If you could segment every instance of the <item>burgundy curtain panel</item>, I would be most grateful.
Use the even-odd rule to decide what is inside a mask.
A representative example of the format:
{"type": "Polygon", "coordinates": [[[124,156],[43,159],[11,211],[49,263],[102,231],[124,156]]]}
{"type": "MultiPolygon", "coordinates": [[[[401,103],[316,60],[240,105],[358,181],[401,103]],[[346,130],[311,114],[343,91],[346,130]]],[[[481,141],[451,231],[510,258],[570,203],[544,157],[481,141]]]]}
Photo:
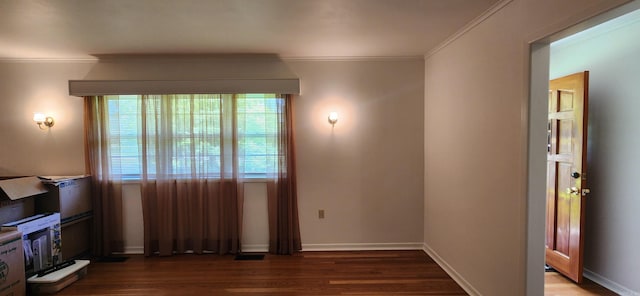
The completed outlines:
{"type": "Polygon", "coordinates": [[[273,254],[290,254],[302,250],[299,226],[298,208],[297,201],[296,169],[293,122],[293,101],[291,95],[284,95],[285,103],[279,115],[279,132],[278,147],[279,157],[277,174],[275,179],[269,180],[267,184],[268,204],[269,226],[269,252],[273,254]]]}
{"type": "Polygon", "coordinates": [[[85,164],[86,170],[91,176],[91,184],[93,208],[93,233],[92,254],[99,256],[108,256],[115,252],[124,252],[122,197],[122,185],[120,180],[111,176],[108,141],[106,129],[107,115],[104,108],[105,100],[101,95],[97,97],[85,97],[84,102],[85,164]]]}
{"type": "Polygon", "coordinates": [[[237,253],[240,247],[240,226],[239,213],[240,209],[237,197],[239,193],[237,182],[230,180],[215,180],[198,179],[194,180],[153,180],[142,183],[143,212],[145,243],[145,256],[156,255],[165,256],[182,253],[189,251],[200,254],[206,251],[213,252],[218,254],[237,253]]]}

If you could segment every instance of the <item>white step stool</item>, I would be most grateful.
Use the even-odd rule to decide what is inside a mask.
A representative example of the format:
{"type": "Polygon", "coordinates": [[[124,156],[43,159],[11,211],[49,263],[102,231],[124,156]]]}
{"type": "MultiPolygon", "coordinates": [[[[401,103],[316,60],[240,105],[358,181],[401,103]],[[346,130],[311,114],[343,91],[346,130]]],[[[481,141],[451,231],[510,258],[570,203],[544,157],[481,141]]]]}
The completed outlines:
{"type": "Polygon", "coordinates": [[[74,282],[84,277],[87,273],[87,267],[90,262],[89,260],[75,260],[76,263],[41,277],[35,275],[27,279],[27,289],[30,294],[52,294],[57,292],[68,286],[74,282]]]}

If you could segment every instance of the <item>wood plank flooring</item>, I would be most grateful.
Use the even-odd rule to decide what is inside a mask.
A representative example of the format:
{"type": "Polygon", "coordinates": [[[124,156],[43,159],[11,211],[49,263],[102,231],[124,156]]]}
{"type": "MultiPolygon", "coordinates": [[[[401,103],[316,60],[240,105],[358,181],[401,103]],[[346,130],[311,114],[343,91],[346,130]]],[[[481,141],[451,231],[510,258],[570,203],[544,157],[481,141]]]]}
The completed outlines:
{"type": "Polygon", "coordinates": [[[305,252],[290,256],[267,255],[263,261],[234,261],[234,256],[204,255],[181,255],[169,257],[151,257],[133,256],[123,263],[107,263],[93,262],[89,265],[87,276],[61,291],[58,295],[467,295],[461,287],[452,279],[427,255],[421,251],[368,251],[364,252],[305,252]]]}
{"type": "Polygon", "coordinates": [[[582,284],[578,285],[571,281],[567,278],[556,272],[545,272],[545,296],[586,295],[611,296],[619,295],[611,291],[586,278],[584,279],[582,284]]]}
{"type": "MultiPolygon", "coordinates": [[[[263,261],[234,261],[234,256],[204,255],[181,255],[170,257],[155,257],[131,256],[127,261],[119,263],[92,262],[89,266],[87,276],[61,291],[57,295],[278,295],[468,295],[423,251],[362,251],[358,252],[305,252],[290,256],[266,255],[263,261]]],[[[545,296],[574,295],[617,295],[586,279],[584,284],[576,285],[556,272],[546,272],[545,277],[545,296]]]]}

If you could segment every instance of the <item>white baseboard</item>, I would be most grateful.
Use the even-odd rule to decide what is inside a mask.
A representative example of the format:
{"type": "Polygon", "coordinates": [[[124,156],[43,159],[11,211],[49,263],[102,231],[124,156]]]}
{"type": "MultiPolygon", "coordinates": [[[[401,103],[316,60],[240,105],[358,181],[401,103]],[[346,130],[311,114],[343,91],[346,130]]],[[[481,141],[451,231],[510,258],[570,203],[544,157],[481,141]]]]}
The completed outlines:
{"type": "Polygon", "coordinates": [[[123,254],[127,254],[134,255],[144,254],[144,247],[142,246],[126,246],[124,250],[123,254]]]}
{"type": "MultiPolygon", "coordinates": [[[[375,250],[422,250],[423,243],[348,243],[344,244],[302,244],[303,251],[352,251],[375,250]]],[[[253,244],[249,245],[245,244],[242,247],[242,252],[268,252],[268,245],[264,244],[253,244]]],[[[144,248],[141,246],[127,246],[122,254],[144,254],[144,248]]]]}
{"type": "Polygon", "coordinates": [[[620,295],[629,296],[640,296],[640,292],[635,292],[621,285],[602,276],[596,273],[585,268],[583,271],[583,276],[604,287],[620,295]]]}
{"type": "Polygon", "coordinates": [[[241,248],[242,250],[242,252],[250,253],[254,252],[253,253],[261,252],[259,253],[268,252],[269,250],[269,246],[266,244],[242,244],[241,248]]]}
{"type": "Polygon", "coordinates": [[[432,249],[426,244],[424,244],[423,247],[424,252],[428,254],[440,267],[444,269],[447,274],[452,277],[455,282],[459,285],[470,295],[474,296],[479,295],[477,296],[483,295],[478,291],[463,277],[458,273],[442,258],[432,249]]]}
{"type": "Polygon", "coordinates": [[[422,243],[339,243],[337,244],[302,244],[302,251],[353,251],[376,250],[422,250],[422,243]]]}
{"type": "MultiPolygon", "coordinates": [[[[242,245],[242,252],[268,252],[268,245],[242,245]]],[[[126,246],[124,252],[118,254],[127,254],[131,255],[144,254],[144,247],[140,246],[126,246]]]]}

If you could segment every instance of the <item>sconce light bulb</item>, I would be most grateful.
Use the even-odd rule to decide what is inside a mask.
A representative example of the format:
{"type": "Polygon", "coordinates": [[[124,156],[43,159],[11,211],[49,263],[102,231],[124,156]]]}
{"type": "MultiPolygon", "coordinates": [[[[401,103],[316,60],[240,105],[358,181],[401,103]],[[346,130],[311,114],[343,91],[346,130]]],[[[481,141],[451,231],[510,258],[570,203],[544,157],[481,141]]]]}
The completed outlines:
{"type": "Polygon", "coordinates": [[[37,123],[42,123],[44,122],[46,118],[44,114],[40,113],[34,113],[33,120],[37,123]]]}
{"type": "Polygon", "coordinates": [[[43,125],[49,128],[51,128],[54,124],[55,122],[52,116],[45,116],[44,114],[40,113],[34,113],[33,119],[39,127],[39,128],[44,130],[43,125]]]}
{"type": "Polygon", "coordinates": [[[337,112],[330,112],[329,116],[328,117],[328,122],[333,125],[335,125],[335,122],[336,124],[338,120],[338,116],[337,112]]]}

